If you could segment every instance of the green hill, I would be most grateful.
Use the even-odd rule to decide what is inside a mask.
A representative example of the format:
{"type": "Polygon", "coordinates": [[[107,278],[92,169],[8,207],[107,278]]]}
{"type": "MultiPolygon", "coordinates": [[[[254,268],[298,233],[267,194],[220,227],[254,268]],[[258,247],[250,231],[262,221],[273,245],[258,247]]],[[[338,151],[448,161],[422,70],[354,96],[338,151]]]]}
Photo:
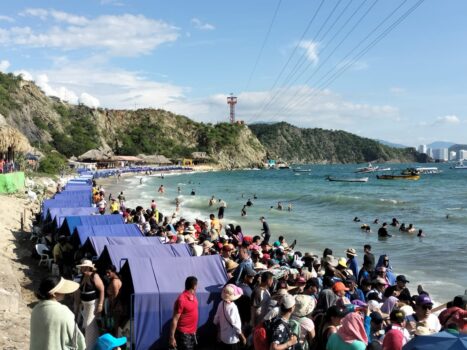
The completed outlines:
{"type": "Polygon", "coordinates": [[[420,155],[412,148],[398,149],[384,145],[374,140],[362,137],[343,131],[326,130],[318,128],[299,128],[284,122],[273,124],[252,124],[250,128],[267,150],[269,158],[278,159],[292,163],[357,163],[373,161],[382,162],[413,162],[419,160],[420,155]]]}

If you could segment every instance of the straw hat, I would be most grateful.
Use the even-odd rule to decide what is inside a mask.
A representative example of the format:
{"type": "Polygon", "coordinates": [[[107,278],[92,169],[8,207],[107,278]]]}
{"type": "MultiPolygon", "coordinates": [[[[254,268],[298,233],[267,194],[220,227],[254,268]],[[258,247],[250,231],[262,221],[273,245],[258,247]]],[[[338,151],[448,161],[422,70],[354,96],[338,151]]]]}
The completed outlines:
{"type": "Polygon", "coordinates": [[[257,270],[266,270],[267,268],[267,266],[262,263],[258,261],[258,263],[257,261],[254,265],[254,269],[257,270]]]}
{"type": "Polygon", "coordinates": [[[324,259],[323,257],[323,262],[328,264],[333,267],[337,267],[338,263],[338,261],[335,257],[331,255],[327,255],[324,259]]]}
{"type": "Polygon", "coordinates": [[[188,244],[193,244],[195,243],[195,239],[190,235],[187,235],[185,238],[185,243],[188,244]]]}
{"type": "Polygon", "coordinates": [[[211,248],[215,245],[211,242],[206,240],[202,243],[202,247],[205,248],[211,248]]]}
{"type": "Polygon", "coordinates": [[[239,265],[239,264],[232,260],[228,260],[226,263],[226,269],[228,272],[236,269],[239,265]]]}
{"type": "Polygon", "coordinates": [[[51,295],[56,293],[59,294],[69,294],[74,292],[79,288],[79,284],[73,281],[67,280],[62,277],[61,278],[58,284],[47,293],[51,295]]]}
{"type": "Polygon", "coordinates": [[[308,295],[307,295],[300,294],[295,296],[295,302],[296,300],[295,306],[294,315],[298,317],[304,317],[312,313],[315,308],[316,304],[316,302],[314,298],[308,295]]]}
{"type": "Polygon", "coordinates": [[[233,284],[227,284],[223,289],[221,294],[221,298],[225,301],[234,301],[240,298],[243,294],[243,290],[235,285],[233,284]]]}
{"type": "Polygon", "coordinates": [[[75,266],[78,268],[87,267],[91,268],[95,270],[95,265],[91,262],[93,261],[85,259],[80,262],[82,263],[75,266]]]}
{"type": "Polygon", "coordinates": [[[356,250],[353,248],[350,248],[346,249],[345,253],[349,255],[356,256],[358,256],[356,250]]]}

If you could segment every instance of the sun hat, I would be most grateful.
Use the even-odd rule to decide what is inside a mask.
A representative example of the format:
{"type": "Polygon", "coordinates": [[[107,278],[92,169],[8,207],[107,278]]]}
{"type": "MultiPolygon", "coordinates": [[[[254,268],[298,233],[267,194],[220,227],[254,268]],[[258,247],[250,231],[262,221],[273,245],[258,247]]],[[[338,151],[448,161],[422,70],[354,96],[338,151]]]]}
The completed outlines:
{"type": "Polygon", "coordinates": [[[289,294],[284,294],[286,295],[283,295],[281,300],[281,304],[285,309],[289,309],[296,305],[295,297],[289,294]]]}
{"type": "Polygon", "coordinates": [[[429,328],[428,328],[424,326],[417,326],[414,334],[417,336],[429,335],[432,334],[432,333],[429,328]]]}
{"type": "Polygon", "coordinates": [[[356,250],[353,248],[350,248],[346,249],[345,253],[349,255],[356,256],[358,256],[356,250]]]}
{"type": "Polygon", "coordinates": [[[266,270],[267,268],[267,266],[262,263],[258,261],[258,263],[257,261],[254,265],[254,269],[257,270],[266,270]]]}
{"type": "Polygon", "coordinates": [[[338,262],[338,266],[339,265],[346,268],[347,266],[347,259],[342,257],[343,258],[339,258],[338,262]]]}
{"type": "Polygon", "coordinates": [[[124,346],[127,342],[127,338],[125,337],[116,338],[109,333],[106,333],[98,338],[96,343],[93,349],[96,350],[112,350],[117,347],[124,346]]]}
{"type": "Polygon", "coordinates": [[[211,248],[215,245],[211,242],[206,240],[202,243],[203,248],[211,248]]]}
{"type": "Polygon", "coordinates": [[[226,263],[226,269],[227,271],[231,271],[235,269],[239,266],[239,264],[232,260],[228,260],[226,263]]]}
{"type": "Polygon", "coordinates": [[[185,243],[188,244],[193,244],[195,243],[195,239],[190,235],[189,234],[186,238],[185,236],[185,243]]]}
{"type": "Polygon", "coordinates": [[[410,283],[410,281],[408,281],[404,275],[399,275],[396,277],[396,281],[402,282],[405,283],[410,283]]]}
{"type": "Polygon", "coordinates": [[[331,255],[327,255],[327,256],[323,258],[323,262],[328,264],[333,267],[337,267],[338,263],[338,261],[335,257],[331,255]]]}
{"type": "Polygon", "coordinates": [[[416,304],[419,305],[433,305],[433,303],[429,295],[425,294],[421,294],[417,297],[416,302],[416,304]]]}
{"type": "Polygon", "coordinates": [[[73,281],[68,280],[61,277],[59,282],[55,287],[48,291],[48,294],[52,294],[56,293],[61,294],[69,294],[74,292],[79,288],[79,284],[73,281]]]}
{"type": "Polygon", "coordinates": [[[316,302],[314,298],[308,295],[300,294],[295,296],[295,309],[293,313],[293,314],[298,317],[304,317],[310,314],[314,311],[316,304],[316,302]]]}
{"type": "Polygon", "coordinates": [[[222,289],[221,298],[225,301],[234,301],[240,298],[243,294],[243,290],[235,285],[233,284],[228,284],[222,289]]]}
{"type": "Polygon", "coordinates": [[[332,290],[336,293],[340,291],[346,291],[350,290],[344,285],[345,284],[341,282],[337,282],[333,285],[332,290]]]}
{"type": "Polygon", "coordinates": [[[80,262],[82,263],[75,266],[78,268],[87,267],[91,268],[95,270],[95,266],[92,262],[91,260],[85,259],[80,262]]]}

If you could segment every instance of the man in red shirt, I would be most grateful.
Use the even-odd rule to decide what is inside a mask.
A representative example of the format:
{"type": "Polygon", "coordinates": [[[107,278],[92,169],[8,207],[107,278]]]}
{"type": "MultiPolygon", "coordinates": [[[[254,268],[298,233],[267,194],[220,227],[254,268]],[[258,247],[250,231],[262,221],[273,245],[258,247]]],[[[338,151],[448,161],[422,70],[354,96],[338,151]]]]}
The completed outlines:
{"type": "Polygon", "coordinates": [[[196,277],[191,276],[186,279],[184,292],[179,295],[174,305],[174,311],[170,329],[169,344],[170,348],[175,348],[178,350],[193,350],[197,342],[196,339],[196,334],[198,323],[198,301],[195,294],[198,281],[196,277]]]}

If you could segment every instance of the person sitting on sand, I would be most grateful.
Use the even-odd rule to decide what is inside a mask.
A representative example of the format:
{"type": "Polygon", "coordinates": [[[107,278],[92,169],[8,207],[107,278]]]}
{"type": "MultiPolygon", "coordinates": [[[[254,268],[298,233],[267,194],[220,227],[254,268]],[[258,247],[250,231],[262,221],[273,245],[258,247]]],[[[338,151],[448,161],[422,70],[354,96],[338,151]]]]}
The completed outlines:
{"type": "Polygon", "coordinates": [[[416,229],[414,228],[413,224],[409,224],[408,228],[407,229],[407,233],[414,233],[416,229]]]}

